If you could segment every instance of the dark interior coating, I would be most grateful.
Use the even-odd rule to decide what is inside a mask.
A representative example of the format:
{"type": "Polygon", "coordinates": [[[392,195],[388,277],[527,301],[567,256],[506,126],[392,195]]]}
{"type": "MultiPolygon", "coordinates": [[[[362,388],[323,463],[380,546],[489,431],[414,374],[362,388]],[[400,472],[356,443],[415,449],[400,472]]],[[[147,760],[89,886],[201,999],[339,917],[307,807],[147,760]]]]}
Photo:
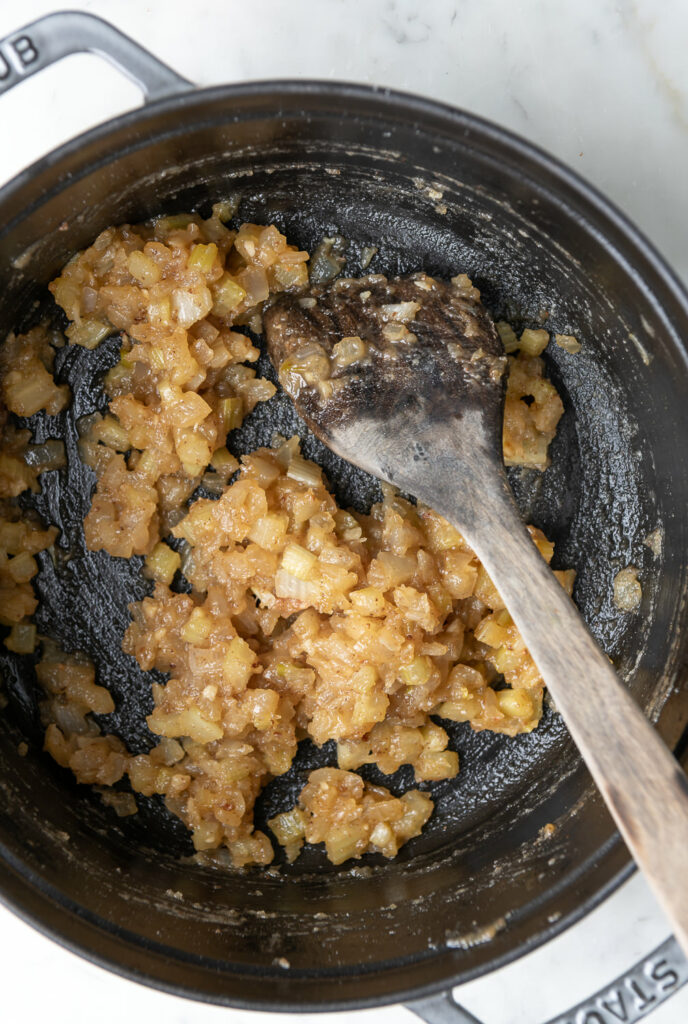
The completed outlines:
{"type": "MultiPolygon", "coordinates": [[[[347,274],[362,274],[361,253],[371,244],[379,247],[366,273],[469,274],[493,316],[529,326],[578,335],[584,347],[575,357],[553,346],[545,358],[566,407],[547,472],[509,472],[523,514],[557,542],[556,565],[577,568],[576,599],[592,629],[673,746],[685,722],[686,694],[676,688],[685,654],[687,525],[681,511],[688,499],[688,454],[667,439],[688,434],[687,372],[681,332],[688,333],[687,305],[654,257],[596,198],[546,159],[476,120],[406,99],[304,86],[274,88],[262,85],[213,91],[134,114],[47,161],[0,196],[0,319],[7,330],[39,315],[47,284],[74,251],[86,245],[107,225],[203,206],[235,190],[242,192],[241,219],[276,223],[294,243],[311,251],[325,234],[347,238],[347,274]],[[610,599],[613,574],[631,562],[638,568],[645,599],[638,615],[622,615],[610,599]],[[654,556],[644,539],[659,526],[672,558],[654,556]],[[439,214],[418,180],[441,187],[446,213],[439,214]],[[648,365],[631,338],[639,339],[653,357],[648,365]]],[[[557,715],[550,709],[537,730],[514,741],[453,726],[450,745],[461,754],[459,779],[431,787],[437,809],[423,835],[403,849],[397,861],[331,868],[316,849],[305,865],[237,875],[179,862],[186,841],[153,799],[138,817],[119,821],[42,754],[33,713],[32,659],[6,659],[3,671],[9,706],[0,717],[0,891],[26,914],[92,957],[177,991],[266,1008],[320,1008],[386,1001],[466,979],[541,941],[595,902],[627,867],[627,858],[557,715]],[[506,915],[508,925],[489,943],[460,949],[459,938],[506,915]],[[554,838],[538,841],[542,825],[556,822],[554,838]],[[30,752],[21,758],[16,746],[28,736],[30,752]],[[280,956],[290,961],[289,972],[273,962],[280,956]]],[[[76,463],[74,415],[91,411],[96,383],[112,353],[106,346],[92,355],[66,352],[59,372],[82,395],[80,407],[42,425],[43,436],[66,438],[68,471],[48,474],[40,501],[47,518],[62,526],[72,557],[43,563],[41,627],[95,656],[117,700],[117,727],[132,747],[149,742],[143,720],[149,708],[148,683],[119,649],[129,602],[142,596],[138,565],[84,552],[77,535],[92,477],[76,463]]],[[[303,432],[304,454],[320,461],[341,502],[364,508],[376,494],[376,484],[327,453],[297,419],[290,399],[281,395],[257,409],[231,443],[240,451],[271,442],[273,433],[303,432]]],[[[330,753],[305,748],[289,776],[264,794],[270,813],[290,803],[310,762],[330,753]]]]}

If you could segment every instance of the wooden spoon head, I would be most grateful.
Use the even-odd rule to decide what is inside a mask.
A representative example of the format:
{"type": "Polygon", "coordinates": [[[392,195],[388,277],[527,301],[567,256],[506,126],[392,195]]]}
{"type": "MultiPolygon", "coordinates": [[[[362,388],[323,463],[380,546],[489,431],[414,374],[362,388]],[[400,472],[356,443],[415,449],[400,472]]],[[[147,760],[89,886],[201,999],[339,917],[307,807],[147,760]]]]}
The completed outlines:
{"type": "Polygon", "coordinates": [[[500,453],[504,370],[507,364],[501,341],[477,291],[463,275],[448,284],[419,273],[407,277],[388,279],[378,274],[358,279],[339,279],[328,285],[313,287],[306,296],[283,295],[263,314],[269,352],[283,386],[312,430],[340,455],[376,475],[397,482],[394,463],[403,458],[423,459],[413,435],[421,429],[425,438],[437,427],[438,437],[450,426],[456,434],[455,447],[475,445],[477,429],[480,449],[500,453]]]}

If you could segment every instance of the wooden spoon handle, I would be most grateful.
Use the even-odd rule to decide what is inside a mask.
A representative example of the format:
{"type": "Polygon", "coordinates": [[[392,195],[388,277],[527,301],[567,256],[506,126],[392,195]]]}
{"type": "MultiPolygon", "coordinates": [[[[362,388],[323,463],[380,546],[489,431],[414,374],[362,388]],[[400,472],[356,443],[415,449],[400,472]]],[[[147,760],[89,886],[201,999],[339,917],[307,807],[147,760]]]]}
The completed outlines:
{"type": "MultiPolygon", "coordinates": [[[[518,516],[510,496],[497,494],[486,519],[475,518],[469,529],[455,518],[456,524],[474,548],[504,600],[630,850],[648,880],[671,923],[684,952],[688,953],[688,887],[685,883],[688,866],[688,779],[617,675],[606,655],[599,649],[576,608],[538,552],[518,516]]],[[[451,509],[445,509],[445,516],[452,521],[451,509]]]]}

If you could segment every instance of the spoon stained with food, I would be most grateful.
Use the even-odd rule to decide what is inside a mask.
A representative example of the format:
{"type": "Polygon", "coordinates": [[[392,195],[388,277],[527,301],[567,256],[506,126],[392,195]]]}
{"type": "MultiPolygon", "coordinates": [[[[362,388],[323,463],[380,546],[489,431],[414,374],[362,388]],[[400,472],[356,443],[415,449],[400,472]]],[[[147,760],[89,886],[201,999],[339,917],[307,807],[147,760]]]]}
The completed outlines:
{"type": "Polygon", "coordinates": [[[465,276],[448,285],[421,273],[391,280],[376,274],[359,280],[341,279],[312,289],[307,296],[284,295],[264,313],[269,352],[283,386],[310,427],[338,455],[432,507],[463,534],[494,582],[602,794],[630,850],[663,907],[684,950],[688,953],[688,889],[683,883],[688,861],[688,780],[590,634],[578,610],[538,552],[521,519],[505,475],[501,449],[505,354],[491,319],[465,276]]]}

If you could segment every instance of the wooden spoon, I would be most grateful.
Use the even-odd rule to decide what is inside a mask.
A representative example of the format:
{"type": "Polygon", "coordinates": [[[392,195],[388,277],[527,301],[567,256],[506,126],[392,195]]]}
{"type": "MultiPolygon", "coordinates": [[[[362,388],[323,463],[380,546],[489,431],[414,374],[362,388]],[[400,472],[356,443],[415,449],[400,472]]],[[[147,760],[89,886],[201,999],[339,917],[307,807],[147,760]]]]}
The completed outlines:
{"type": "Polygon", "coordinates": [[[628,846],[673,925],[677,939],[688,954],[688,780],[589,633],[577,609],[541,557],[522,523],[505,475],[501,453],[504,353],[496,330],[467,279],[456,279],[452,287],[421,274],[390,281],[379,275],[358,280],[344,279],[313,289],[307,297],[282,296],[264,316],[269,351],[283,385],[312,429],[335,453],[429,505],[460,530],[485,567],[504,600],[628,846]]]}

